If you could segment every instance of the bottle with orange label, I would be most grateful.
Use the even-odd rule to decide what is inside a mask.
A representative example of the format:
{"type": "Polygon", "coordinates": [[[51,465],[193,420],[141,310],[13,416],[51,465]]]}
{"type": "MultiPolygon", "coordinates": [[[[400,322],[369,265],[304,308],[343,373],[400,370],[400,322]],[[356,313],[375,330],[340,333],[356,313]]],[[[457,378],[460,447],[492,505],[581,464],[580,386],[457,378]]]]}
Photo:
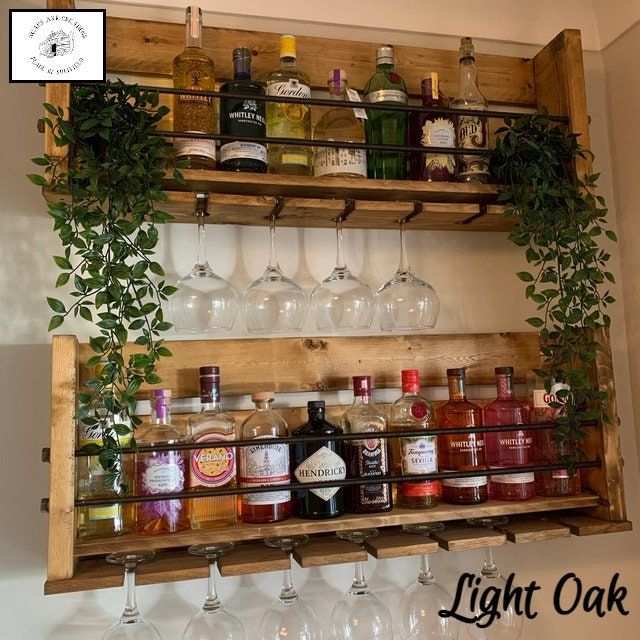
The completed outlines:
{"type": "MultiPolygon", "coordinates": [[[[195,492],[213,489],[232,488],[236,486],[236,458],[234,449],[230,444],[235,438],[235,421],[233,416],[223,411],[220,405],[220,372],[218,366],[204,366],[199,369],[200,381],[201,411],[189,420],[189,435],[191,442],[203,444],[203,448],[192,450],[190,457],[190,477],[189,488],[191,492],[195,492]]],[[[190,512],[192,529],[213,528],[233,524],[237,521],[236,496],[192,498],[190,512]]]]}

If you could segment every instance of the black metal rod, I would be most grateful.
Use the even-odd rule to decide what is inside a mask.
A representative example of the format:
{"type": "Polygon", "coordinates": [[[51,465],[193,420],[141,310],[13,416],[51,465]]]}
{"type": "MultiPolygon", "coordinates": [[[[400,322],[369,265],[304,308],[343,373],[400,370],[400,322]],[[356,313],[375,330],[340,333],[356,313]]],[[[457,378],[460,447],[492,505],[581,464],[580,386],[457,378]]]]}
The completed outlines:
{"type": "MultiPolygon", "coordinates": [[[[556,422],[536,422],[536,423],[456,428],[439,428],[426,430],[412,430],[363,433],[343,433],[330,436],[291,436],[276,438],[244,439],[225,441],[223,447],[241,447],[254,445],[258,442],[260,445],[285,444],[319,443],[330,441],[348,441],[361,440],[369,438],[384,439],[389,439],[430,435],[434,436],[443,435],[464,435],[474,433],[483,433],[504,432],[518,430],[548,430],[556,427],[556,422]]],[[[187,451],[220,446],[213,443],[209,445],[202,443],[181,443],[143,446],[139,446],[137,450],[140,453],[147,453],[171,451],[187,451]]],[[[598,420],[582,421],[581,427],[594,427],[598,425],[598,420]]],[[[86,457],[94,455],[78,449],[74,452],[76,457],[86,457]]],[[[136,453],[131,448],[123,448],[121,452],[125,454],[136,453]]]]}
{"type": "MultiPolygon", "coordinates": [[[[143,502],[150,502],[183,499],[213,497],[286,491],[306,491],[323,488],[361,485],[392,484],[483,476],[490,475],[504,475],[514,473],[529,473],[538,471],[550,471],[567,469],[567,465],[562,463],[542,465],[533,465],[518,467],[507,467],[496,469],[479,469],[450,472],[442,472],[430,474],[419,474],[408,476],[374,476],[366,478],[352,478],[318,482],[269,485],[249,488],[241,487],[189,492],[163,493],[148,495],[119,496],[111,498],[79,499],[74,501],[75,507],[86,507],[143,502]]],[[[573,463],[573,468],[601,468],[601,460],[599,459],[573,463]]]]}

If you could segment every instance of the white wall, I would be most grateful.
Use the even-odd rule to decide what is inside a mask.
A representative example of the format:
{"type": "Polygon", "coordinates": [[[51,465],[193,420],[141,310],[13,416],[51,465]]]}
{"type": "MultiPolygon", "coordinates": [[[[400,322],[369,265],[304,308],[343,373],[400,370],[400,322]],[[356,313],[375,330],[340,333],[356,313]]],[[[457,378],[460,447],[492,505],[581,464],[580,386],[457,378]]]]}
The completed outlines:
{"type": "MultiPolygon", "coordinates": [[[[27,159],[41,153],[42,138],[34,130],[44,92],[36,86],[6,84],[6,65],[2,66],[3,99],[0,103],[0,122],[6,123],[0,174],[0,327],[0,400],[4,452],[0,469],[0,596],[0,638],[68,640],[98,638],[120,612],[123,595],[120,589],[42,597],[46,558],[46,518],[38,513],[39,498],[48,494],[47,467],[39,462],[39,449],[48,443],[50,339],[46,332],[48,312],[44,298],[52,290],[55,269],[50,258],[59,248],[38,192],[23,176],[33,170],[27,159]]],[[[409,234],[409,250],[416,271],[431,281],[441,296],[442,313],[437,332],[522,331],[528,328],[523,319],[529,315],[515,272],[523,267],[522,253],[501,234],[414,232],[409,234]]],[[[505,547],[496,551],[499,566],[506,572],[515,571],[522,585],[534,579],[544,588],[537,602],[540,615],[526,626],[525,640],[599,639],[606,633],[610,638],[631,637],[631,619],[612,614],[604,619],[582,613],[560,618],[552,611],[552,588],[563,573],[574,571],[589,585],[607,585],[614,572],[621,572],[621,581],[631,589],[627,605],[635,613],[640,605],[640,534],[633,533],[505,547]]],[[[618,286],[618,302],[613,311],[613,349],[625,461],[625,477],[630,519],[638,521],[638,466],[628,369],[624,306],[618,286]]],[[[241,287],[262,271],[268,254],[264,229],[211,228],[208,253],[219,272],[241,287]]],[[[203,581],[150,586],[139,589],[141,608],[156,622],[166,639],[176,638],[203,596],[203,581]]],[[[332,268],[333,233],[326,231],[283,230],[279,234],[280,247],[298,248],[280,254],[284,270],[311,286],[332,268]]],[[[346,256],[353,269],[376,287],[396,268],[397,236],[392,232],[351,232],[346,233],[346,256]]],[[[601,190],[611,205],[611,220],[615,226],[604,79],[600,56],[587,56],[587,84],[597,170],[602,171],[601,190]]],[[[222,598],[252,626],[259,612],[277,595],[276,575],[221,580],[222,598]]],[[[307,571],[295,569],[295,580],[310,603],[324,614],[351,580],[350,566],[307,571]]],[[[417,35],[368,30],[365,38],[360,30],[253,18],[250,28],[358,37],[368,41],[415,42],[417,35]]],[[[387,597],[393,609],[403,590],[415,577],[414,559],[368,564],[373,586],[387,597]]],[[[180,274],[190,268],[195,252],[195,229],[177,224],[166,230],[162,255],[180,274]]],[[[437,575],[450,585],[461,571],[480,568],[481,552],[439,553],[433,562],[437,575]]],[[[531,55],[534,49],[487,41],[478,50],[531,55]]],[[[484,26],[462,11],[455,13],[461,32],[475,34],[484,26]]],[[[612,267],[625,286],[635,281],[640,266],[632,263],[621,279],[616,251],[612,267]]],[[[310,6],[285,4],[299,19],[314,15],[310,6]]],[[[237,17],[218,18],[216,23],[226,26],[249,22],[237,17]]],[[[64,329],[86,338],[85,327],[71,324],[64,329]]],[[[455,48],[454,39],[437,39],[438,46],[455,48]]],[[[377,24],[382,28],[389,26],[383,15],[377,24]]],[[[0,41],[7,42],[3,20],[0,41]]],[[[152,8],[144,11],[149,18],[157,16],[152,8]]],[[[272,1],[271,10],[286,6],[272,1]]],[[[353,12],[356,3],[342,3],[353,12]]]]}

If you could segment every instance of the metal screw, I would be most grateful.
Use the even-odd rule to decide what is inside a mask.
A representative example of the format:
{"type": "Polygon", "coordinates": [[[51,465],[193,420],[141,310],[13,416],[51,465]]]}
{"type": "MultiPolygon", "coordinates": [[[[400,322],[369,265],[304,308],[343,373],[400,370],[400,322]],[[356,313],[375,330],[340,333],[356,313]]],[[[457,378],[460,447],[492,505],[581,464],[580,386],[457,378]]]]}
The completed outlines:
{"type": "Polygon", "coordinates": [[[38,133],[44,134],[45,130],[45,123],[43,118],[39,118],[37,121],[37,129],[38,133]]]}
{"type": "Polygon", "coordinates": [[[40,505],[40,512],[43,513],[48,513],[49,511],[49,498],[41,498],[40,505]]]}
{"type": "Polygon", "coordinates": [[[41,450],[41,461],[47,463],[51,462],[50,461],[50,455],[51,451],[49,447],[46,447],[41,450]]]}

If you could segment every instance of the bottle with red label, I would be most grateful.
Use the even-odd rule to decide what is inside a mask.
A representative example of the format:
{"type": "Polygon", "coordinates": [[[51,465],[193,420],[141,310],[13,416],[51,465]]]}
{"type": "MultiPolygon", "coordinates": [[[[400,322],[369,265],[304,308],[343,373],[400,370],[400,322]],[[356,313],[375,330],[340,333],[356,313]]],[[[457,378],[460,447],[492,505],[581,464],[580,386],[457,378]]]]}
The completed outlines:
{"type": "Polygon", "coordinates": [[[251,395],[256,409],[242,424],[240,439],[244,440],[253,439],[255,444],[241,446],[238,457],[240,486],[245,488],[266,487],[273,487],[271,491],[243,494],[241,501],[241,519],[246,523],[261,524],[277,522],[287,519],[291,515],[293,508],[291,491],[278,490],[278,485],[290,484],[290,468],[289,445],[274,443],[261,444],[260,440],[288,437],[287,422],[270,408],[274,400],[274,392],[259,392],[251,395]]]}
{"type": "MultiPolygon", "coordinates": [[[[482,432],[471,432],[462,434],[439,436],[438,443],[440,472],[477,471],[478,475],[442,480],[442,498],[447,502],[455,504],[477,504],[485,502],[488,498],[484,436],[482,432]]],[[[483,426],[481,407],[468,401],[466,397],[464,368],[447,369],[449,393],[449,401],[440,407],[437,413],[437,421],[440,428],[470,428],[483,426]]]]}
{"type": "MultiPolygon", "coordinates": [[[[372,384],[370,376],[353,376],[354,402],[342,417],[342,427],[345,433],[369,434],[361,440],[345,441],[345,456],[348,478],[364,478],[388,476],[390,472],[390,464],[387,440],[374,437],[376,433],[387,431],[387,418],[384,412],[374,405],[372,398],[372,384]]],[[[385,512],[392,509],[392,495],[389,483],[349,486],[347,493],[347,510],[356,513],[370,513],[385,512]]]]}
{"type": "MultiPolygon", "coordinates": [[[[418,369],[402,370],[402,396],[391,406],[389,430],[394,431],[412,431],[423,430],[426,434],[413,437],[391,439],[392,463],[392,475],[412,475],[436,473],[438,469],[437,446],[436,437],[428,434],[429,429],[435,428],[435,416],[430,402],[420,394],[420,378],[418,369]]],[[[439,481],[421,481],[419,482],[407,482],[398,484],[396,496],[398,506],[415,509],[435,507],[439,501],[441,489],[439,481]]]]}
{"type": "MultiPolygon", "coordinates": [[[[487,463],[490,469],[498,469],[508,467],[529,466],[534,464],[534,451],[533,434],[524,428],[502,432],[485,432],[485,438],[487,463]]],[[[523,425],[528,421],[528,411],[526,405],[515,398],[513,378],[514,371],[512,367],[495,367],[497,390],[497,398],[483,409],[484,426],[523,425]]],[[[535,496],[535,480],[533,472],[523,473],[514,473],[489,476],[489,497],[497,499],[515,501],[527,500],[535,496]]]]}
{"type": "MultiPolygon", "coordinates": [[[[191,442],[206,445],[205,448],[193,450],[190,455],[190,473],[189,490],[193,492],[215,489],[232,488],[236,487],[236,457],[234,449],[229,443],[235,439],[235,421],[233,416],[223,411],[220,404],[220,371],[218,366],[204,366],[199,368],[201,411],[189,420],[188,433],[191,442]]],[[[191,525],[192,529],[211,528],[233,524],[237,521],[236,496],[220,496],[218,497],[196,498],[191,500],[190,511],[191,525]]]]}
{"type": "MultiPolygon", "coordinates": [[[[136,474],[136,493],[142,495],[169,494],[184,492],[188,484],[188,453],[176,450],[137,453],[135,458],[136,474]]],[[[172,533],[190,528],[190,521],[188,511],[188,499],[170,499],[136,503],[136,528],[139,533],[148,534],[172,533]]],[[[152,410],[150,422],[140,428],[136,434],[137,444],[141,446],[184,444],[186,439],[171,423],[171,390],[155,389],[151,400],[152,410]]]]}

